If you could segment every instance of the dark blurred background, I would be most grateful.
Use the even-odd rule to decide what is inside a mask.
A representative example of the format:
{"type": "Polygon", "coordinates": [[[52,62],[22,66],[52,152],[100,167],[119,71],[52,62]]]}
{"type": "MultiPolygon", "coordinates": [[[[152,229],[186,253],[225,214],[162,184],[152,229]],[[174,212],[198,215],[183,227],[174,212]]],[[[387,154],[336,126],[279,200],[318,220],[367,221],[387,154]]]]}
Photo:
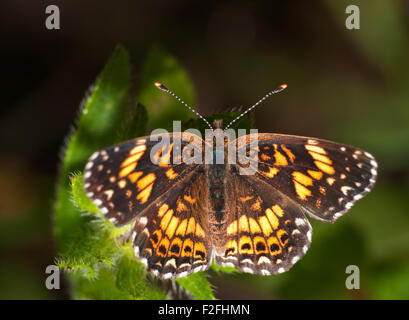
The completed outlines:
{"type": "Polygon", "coordinates": [[[44,1],[2,0],[0,6],[1,119],[0,180],[0,299],[69,299],[68,283],[63,282],[61,290],[48,291],[44,286],[46,266],[53,263],[56,254],[52,231],[52,207],[61,145],[76,117],[80,102],[118,43],[122,43],[130,52],[136,81],[142,60],[153,46],[160,46],[175,56],[191,77],[195,88],[198,108],[204,114],[229,110],[234,107],[250,105],[267,92],[281,83],[289,83],[285,92],[268,100],[255,111],[256,127],[261,132],[274,132],[319,137],[356,146],[372,153],[379,162],[379,178],[374,190],[334,225],[315,223],[312,245],[306,256],[287,273],[274,277],[210,274],[218,298],[277,299],[281,298],[378,299],[409,299],[409,2],[380,0],[364,1],[323,0],[319,1],[121,1],[114,2],[90,1],[44,1]],[[346,290],[345,285],[345,267],[350,264],[359,265],[361,273],[361,290],[346,290]],[[51,4],[59,6],[61,13],[61,30],[45,29],[45,8],[51,4]],[[360,30],[349,30],[345,27],[346,7],[352,3],[360,7],[360,30]]]}

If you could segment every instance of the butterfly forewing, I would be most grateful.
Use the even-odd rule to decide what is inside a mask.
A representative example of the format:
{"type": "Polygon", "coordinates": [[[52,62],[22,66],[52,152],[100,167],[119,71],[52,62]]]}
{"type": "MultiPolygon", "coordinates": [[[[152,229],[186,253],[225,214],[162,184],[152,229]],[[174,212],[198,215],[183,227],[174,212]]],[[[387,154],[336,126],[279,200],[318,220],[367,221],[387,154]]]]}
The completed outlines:
{"type": "MultiPolygon", "coordinates": [[[[321,220],[333,222],[352,207],[354,203],[370,191],[374,185],[377,173],[377,164],[372,155],[357,148],[320,139],[285,135],[263,133],[257,135],[258,145],[252,149],[253,155],[251,164],[256,172],[253,178],[267,182],[271,188],[278,190],[297,203],[311,216],[321,220]]],[[[237,145],[237,152],[249,152],[249,136],[243,136],[232,142],[237,145]]]]}
{"type": "Polygon", "coordinates": [[[192,148],[202,151],[204,141],[196,135],[185,133],[174,133],[164,136],[154,135],[143,137],[118,144],[96,152],[88,160],[84,173],[84,185],[86,193],[106,216],[109,220],[117,225],[122,225],[132,220],[159,197],[168,192],[180,182],[184,180],[189,173],[197,169],[198,165],[185,160],[191,160],[192,148]],[[168,140],[162,142],[161,136],[168,140]]]}

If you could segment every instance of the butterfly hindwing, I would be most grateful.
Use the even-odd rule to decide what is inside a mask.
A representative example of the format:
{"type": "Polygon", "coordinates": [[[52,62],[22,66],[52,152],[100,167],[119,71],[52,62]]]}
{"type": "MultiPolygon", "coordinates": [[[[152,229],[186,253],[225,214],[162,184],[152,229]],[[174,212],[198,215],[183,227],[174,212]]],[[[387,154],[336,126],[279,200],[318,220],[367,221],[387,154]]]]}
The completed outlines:
{"type": "Polygon", "coordinates": [[[237,152],[243,152],[251,155],[251,165],[256,172],[254,177],[269,184],[273,188],[280,191],[304,208],[308,214],[317,219],[332,222],[349,210],[354,203],[370,191],[374,185],[377,173],[377,164],[372,155],[357,148],[320,139],[276,134],[262,133],[263,134],[243,136],[232,142],[237,145],[237,152]],[[249,142],[252,137],[258,141],[253,150],[249,150],[249,142]]]}
{"type": "Polygon", "coordinates": [[[264,275],[281,273],[287,270],[307,252],[311,241],[311,226],[300,208],[292,201],[278,191],[272,189],[264,182],[255,183],[251,177],[232,175],[229,180],[229,195],[227,201],[231,218],[226,229],[225,241],[220,248],[216,248],[216,262],[223,265],[235,267],[240,271],[264,275]]]}
{"type": "Polygon", "coordinates": [[[133,244],[135,253],[146,265],[149,271],[163,278],[171,278],[185,276],[193,272],[207,269],[211,260],[211,241],[207,216],[208,191],[202,186],[206,185],[206,178],[203,171],[198,170],[192,173],[181,183],[177,186],[165,197],[161,198],[138,217],[135,223],[133,235],[133,244]]]}

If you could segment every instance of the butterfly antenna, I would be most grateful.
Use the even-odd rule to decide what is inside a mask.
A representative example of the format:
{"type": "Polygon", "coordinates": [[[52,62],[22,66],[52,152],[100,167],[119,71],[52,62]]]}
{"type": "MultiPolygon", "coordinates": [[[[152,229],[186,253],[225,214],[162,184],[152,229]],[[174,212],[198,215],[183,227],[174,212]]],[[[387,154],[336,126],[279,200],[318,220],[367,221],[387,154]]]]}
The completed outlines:
{"type": "Polygon", "coordinates": [[[253,109],[260,104],[265,100],[272,95],[280,92],[287,88],[287,84],[282,84],[277,88],[269,92],[262,98],[258,101],[252,106],[239,115],[228,124],[225,129],[226,130],[235,122],[253,109]]]}
{"type": "Polygon", "coordinates": [[[154,82],[155,86],[161,90],[166,92],[172,96],[184,105],[201,119],[209,126],[209,128],[213,130],[213,128],[207,120],[195,110],[192,108],[175,94],[170,90],[167,88],[162,84],[158,82],[154,82]]]}

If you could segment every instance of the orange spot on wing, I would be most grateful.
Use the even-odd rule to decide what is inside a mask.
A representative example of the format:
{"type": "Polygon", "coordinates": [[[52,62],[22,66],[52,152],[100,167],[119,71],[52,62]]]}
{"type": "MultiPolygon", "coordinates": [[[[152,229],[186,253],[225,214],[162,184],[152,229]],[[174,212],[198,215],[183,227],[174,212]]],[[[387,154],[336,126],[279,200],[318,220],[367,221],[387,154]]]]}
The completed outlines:
{"type": "Polygon", "coordinates": [[[236,220],[230,224],[227,228],[227,233],[228,235],[237,234],[237,220],[236,220]]]}
{"type": "Polygon", "coordinates": [[[275,160],[276,160],[274,164],[280,166],[287,166],[288,164],[288,162],[285,156],[278,151],[277,150],[277,145],[274,145],[275,152],[274,154],[275,160]]]}
{"type": "Polygon", "coordinates": [[[182,241],[180,238],[177,237],[173,239],[169,247],[168,256],[174,256],[179,257],[180,255],[180,250],[181,252],[183,242],[182,241]],[[174,252],[174,248],[178,248],[180,249],[176,252],[174,252]]]}
{"type": "Polygon", "coordinates": [[[273,236],[267,239],[268,247],[271,255],[277,255],[281,253],[282,251],[281,247],[277,238],[273,236]]]}
{"type": "Polygon", "coordinates": [[[177,212],[188,211],[188,209],[184,203],[179,199],[179,201],[177,201],[177,209],[176,207],[177,212]]]}
{"type": "Polygon", "coordinates": [[[143,190],[137,195],[136,199],[142,204],[146,203],[149,198],[150,195],[153,187],[153,184],[151,184],[143,190]]]}
{"type": "Polygon", "coordinates": [[[146,145],[137,145],[139,146],[135,146],[132,150],[131,148],[130,155],[138,154],[140,153],[142,155],[146,149],[146,145]]]}
{"type": "Polygon", "coordinates": [[[262,216],[258,218],[260,226],[261,226],[263,233],[265,236],[269,236],[273,231],[269,222],[268,221],[266,216],[262,216]]]}
{"type": "Polygon", "coordinates": [[[249,232],[249,226],[247,217],[244,215],[243,215],[239,218],[239,222],[238,226],[239,228],[239,232],[249,232]]]}
{"type": "Polygon", "coordinates": [[[190,233],[194,234],[195,230],[195,220],[192,216],[189,220],[186,232],[186,234],[190,234],[190,233]]]}
{"type": "Polygon", "coordinates": [[[225,252],[225,256],[234,255],[237,253],[237,241],[235,240],[229,240],[227,243],[225,252]]]}
{"type": "Polygon", "coordinates": [[[307,170],[308,174],[313,178],[316,180],[320,180],[322,178],[323,174],[322,172],[318,171],[307,170]]]}
{"type": "Polygon", "coordinates": [[[293,161],[294,163],[295,155],[291,152],[292,151],[285,146],[285,145],[281,145],[281,147],[284,151],[292,163],[293,161]]]}
{"type": "Polygon", "coordinates": [[[156,178],[155,174],[151,173],[142,178],[137,182],[137,186],[139,190],[145,189],[146,187],[154,182],[156,178]]]}
{"type": "Polygon", "coordinates": [[[328,179],[327,177],[327,182],[329,185],[333,185],[333,184],[335,181],[335,179],[330,177],[328,179]]]}
{"type": "Polygon", "coordinates": [[[126,176],[136,168],[136,163],[133,163],[123,168],[119,173],[119,177],[121,178],[125,176],[126,176]]]}
{"type": "Polygon", "coordinates": [[[326,156],[319,153],[312,152],[310,151],[309,153],[313,159],[314,159],[321,162],[328,164],[332,164],[332,161],[326,156]]]}
{"type": "Polygon", "coordinates": [[[267,208],[265,212],[266,212],[266,217],[267,215],[268,220],[273,228],[273,229],[277,229],[279,224],[279,220],[276,215],[275,215],[271,209],[267,208]]]}
{"type": "Polygon", "coordinates": [[[201,227],[199,223],[196,223],[196,228],[195,233],[197,237],[205,238],[205,234],[203,229],[201,227]]]}
{"type": "Polygon", "coordinates": [[[313,180],[309,177],[305,175],[300,172],[295,171],[295,172],[292,173],[293,178],[300,183],[306,186],[310,186],[313,185],[313,180]]]}
{"type": "Polygon", "coordinates": [[[161,228],[162,230],[166,230],[167,227],[171,219],[173,214],[173,210],[171,209],[167,211],[167,212],[162,219],[160,223],[161,228]]]}
{"type": "Polygon", "coordinates": [[[135,171],[137,172],[134,172],[128,176],[128,179],[133,183],[135,183],[139,178],[140,177],[143,175],[143,172],[139,171],[135,171]]]}
{"type": "Polygon", "coordinates": [[[268,253],[268,248],[266,243],[263,237],[259,236],[255,236],[253,242],[254,240],[254,245],[256,253],[257,254],[268,253]],[[258,245],[261,244],[262,244],[262,246],[258,245]]]}
{"type": "Polygon", "coordinates": [[[155,249],[160,241],[162,237],[162,231],[160,230],[155,230],[153,233],[151,238],[149,239],[151,243],[153,248],[155,249]]]}
{"type": "Polygon", "coordinates": [[[163,216],[168,209],[169,208],[167,204],[163,204],[159,209],[158,212],[158,216],[161,217],[163,216]]]}
{"type": "Polygon", "coordinates": [[[185,200],[191,204],[194,204],[196,201],[197,200],[193,198],[188,195],[185,195],[184,197],[184,201],[185,200]]]}
{"type": "Polygon", "coordinates": [[[172,238],[175,232],[178,225],[179,220],[180,219],[176,217],[172,217],[172,218],[168,225],[166,230],[166,234],[170,240],[172,238]]]}
{"type": "Polygon", "coordinates": [[[121,167],[125,167],[132,163],[136,162],[137,161],[142,157],[143,153],[144,152],[140,152],[128,157],[122,162],[121,167]]]}
{"type": "Polygon", "coordinates": [[[194,249],[194,258],[197,258],[201,260],[205,260],[206,252],[206,251],[205,247],[202,242],[195,242],[194,249]],[[202,255],[198,252],[200,252],[204,254],[204,256],[202,259],[202,255]]]}
{"type": "Polygon", "coordinates": [[[169,179],[173,180],[174,179],[178,176],[178,174],[174,172],[175,171],[171,168],[166,171],[166,175],[169,179]]]}
{"type": "Polygon", "coordinates": [[[277,231],[277,236],[280,242],[283,247],[288,243],[288,234],[285,230],[281,229],[277,231]],[[284,240],[283,241],[283,236],[286,236],[286,239],[284,240]]]}
{"type": "Polygon", "coordinates": [[[267,161],[271,159],[271,157],[264,153],[262,153],[260,157],[262,160],[267,161]]]}
{"type": "Polygon", "coordinates": [[[182,257],[191,257],[193,253],[193,241],[190,239],[185,239],[183,243],[182,252],[182,257]]]}
{"type": "Polygon", "coordinates": [[[261,230],[259,224],[252,218],[249,219],[250,230],[252,234],[259,233],[261,233],[261,230]]]}
{"type": "Polygon", "coordinates": [[[260,211],[261,209],[261,202],[260,200],[256,200],[256,202],[252,204],[251,209],[255,211],[260,211]]]}
{"type": "Polygon", "coordinates": [[[333,167],[323,163],[319,161],[314,161],[314,163],[317,167],[319,169],[325,173],[330,174],[332,174],[331,175],[335,173],[335,171],[333,167]]]}
{"type": "Polygon", "coordinates": [[[269,168],[269,172],[260,171],[260,173],[267,177],[268,178],[273,178],[279,171],[279,169],[277,168],[269,168]]]}
{"type": "Polygon", "coordinates": [[[325,150],[322,148],[318,146],[310,145],[305,145],[305,147],[308,151],[317,152],[315,153],[325,154],[323,155],[327,154],[325,150]]]}
{"type": "Polygon", "coordinates": [[[160,242],[156,249],[156,254],[162,257],[166,257],[167,252],[169,248],[169,245],[170,243],[168,238],[164,237],[160,242]]]}
{"type": "Polygon", "coordinates": [[[184,219],[179,225],[176,231],[176,235],[184,236],[186,231],[187,223],[187,219],[184,219]]]}
{"type": "Polygon", "coordinates": [[[249,200],[253,199],[253,196],[247,196],[245,197],[241,197],[239,198],[241,202],[245,202],[249,200]]]}
{"type": "Polygon", "coordinates": [[[254,253],[253,249],[253,245],[250,237],[246,236],[241,236],[239,240],[239,250],[240,254],[250,254],[250,255],[254,253]]]}
{"type": "Polygon", "coordinates": [[[294,181],[295,189],[296,192],[298,196],[301,200],[305,200],[308,196],[311,196],[311,191],[307,188],[303,186],[303,185],[296,181],[294,181]]]}
{"type": "Polygon", "coordinates": [[[273,207],[272,205],[272,208],[275,214],[280,217],[283,217],[284,213],[283,209],[278,205],[274,205],[273,207]]]}

